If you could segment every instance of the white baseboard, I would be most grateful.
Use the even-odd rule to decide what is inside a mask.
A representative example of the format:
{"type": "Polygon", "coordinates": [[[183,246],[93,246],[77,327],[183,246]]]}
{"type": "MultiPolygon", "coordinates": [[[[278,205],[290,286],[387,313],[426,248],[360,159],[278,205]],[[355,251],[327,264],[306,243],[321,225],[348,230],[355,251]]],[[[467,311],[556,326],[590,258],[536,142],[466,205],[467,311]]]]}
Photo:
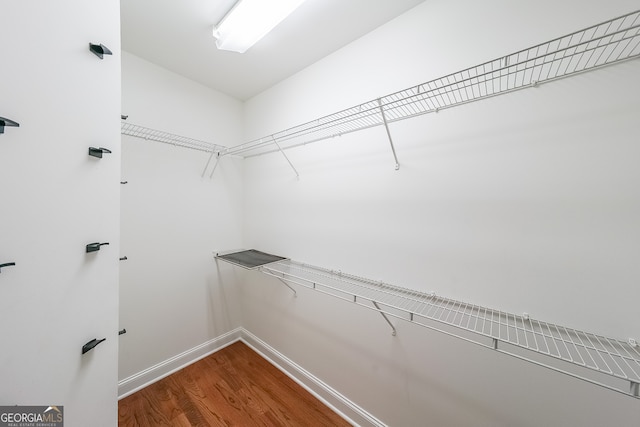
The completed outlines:
{"type": "Polygon", "coordinates": [[[242,327],[241,341],[246,344],[293,380],[304,388],[346,420],[355,426],[369,427],[386,427],[385,424],[340,393],[309,372],[242,327]]]}
{"type": "Polygon", "coordinates": [[[222,335],[155,365],[129,377],[124,379],[118,383],[118,399],[122,399],[151,384],[156,382],[165,377],[237,341],[241,339],[243,328],[237,328],[222,335]]]}
{"type": "Polygon", "coordinates": [[[387,427],[382,422],[315,376],[242,327],[240,327],[131,376],[119,382],[118,387],[119,400],[126,397],[147,386],[239,340],[243,342],[300,385],[354,426],[371,427],[387,427]]]}

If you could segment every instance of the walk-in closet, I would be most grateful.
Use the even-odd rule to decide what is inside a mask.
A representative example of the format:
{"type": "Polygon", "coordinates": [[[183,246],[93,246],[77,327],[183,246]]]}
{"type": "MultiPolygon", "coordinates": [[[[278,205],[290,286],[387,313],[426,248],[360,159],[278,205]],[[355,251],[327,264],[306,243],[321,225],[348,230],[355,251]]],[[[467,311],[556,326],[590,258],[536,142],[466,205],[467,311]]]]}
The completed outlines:
{"type": "Polygon", "coordinates": [[[38,1],[5,3],[0,16],[3,45],[0,73],[0,321],[0,416],[21,418],[29,410],[57,416],[68,426],[146,425],[132,411],[145,409],[157,425],[310,425],[504,427],[636,425],[640,416],[640,167],[640,4],[635,1],[305,0],[245,53],[234,52],[223,24],[249,0],[193,0],[156,5],[151,0],[38,1]],[[169,401],[188,409],[178,414],[169,401]]]}

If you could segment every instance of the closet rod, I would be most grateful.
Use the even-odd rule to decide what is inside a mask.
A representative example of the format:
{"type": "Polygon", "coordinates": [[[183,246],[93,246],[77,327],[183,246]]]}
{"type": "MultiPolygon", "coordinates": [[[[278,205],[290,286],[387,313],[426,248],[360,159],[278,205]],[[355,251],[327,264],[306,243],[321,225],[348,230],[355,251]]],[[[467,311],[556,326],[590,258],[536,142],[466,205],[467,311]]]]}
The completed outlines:
{"type": "Polygon", "coordinates": [[[347,109],[222,151],[221,155],[240,155],[244,157],[251,157],[279,151],[275,145],[276,141],[282,150],[382,125],[385,119],[390,123],[457,106],[549,82],[624,61],[640,57],[640,9],[627,14],[516,52],[397,92],[347,109]]]}

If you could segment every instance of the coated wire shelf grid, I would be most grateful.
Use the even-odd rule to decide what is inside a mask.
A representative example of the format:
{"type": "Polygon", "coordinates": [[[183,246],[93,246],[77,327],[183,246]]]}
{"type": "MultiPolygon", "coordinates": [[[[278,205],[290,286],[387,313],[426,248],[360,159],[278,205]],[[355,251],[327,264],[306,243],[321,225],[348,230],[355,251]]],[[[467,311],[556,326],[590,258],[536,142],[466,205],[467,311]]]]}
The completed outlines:
{"type": "Polygon", "coordinates": [[[306,144],[385,124],[394,122],[488,98],[585,72],[627,60],[640,57],[640,10],[627,14],[526,49],[409,88],[273,134],[222,151],[221,155],[238,155],[249,157],[277,151],[274,145],[284,149],[306,144]]]}
{"type": "Polygon", "coordinates": [[[290,260],[286,260],[261,267],[260,271],[265,274],[301,286],[398,318],[504,353],[637,398],[640,381],[640,348],[623,341],[497,310],[375,281],[290,260]],[[539,360],[541,356],[568,363],[573,367],[583,368],[586,373],[577,373],[574,369],[561,367],[539,360]],[[624,381],[628,388],[598,378],[612,378],[624,381]],[[596,377],[588,372],[597,373],[596,377]]]}
{"type": "Polygon", "coordinates": [[[121,134],[168,144],[176,146],[210,153],[215,152],[220,152],[226,149],[227,147],[209,142],[199,140],[167,132],[149,128],[123,121],[121,124],[121,134]]]}

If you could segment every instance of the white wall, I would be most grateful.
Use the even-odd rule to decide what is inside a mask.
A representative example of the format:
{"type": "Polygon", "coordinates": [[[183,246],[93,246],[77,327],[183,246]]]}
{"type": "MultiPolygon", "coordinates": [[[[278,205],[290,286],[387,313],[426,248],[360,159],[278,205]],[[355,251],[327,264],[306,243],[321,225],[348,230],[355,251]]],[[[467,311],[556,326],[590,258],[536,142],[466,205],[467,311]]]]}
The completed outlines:
{"type": "Polygon", "coordinates": [[[65,427],[117,425],[118,283],[120,140],[118,117],[120,110],[120,64],[119,1],[89,2],[78,0],[26,2],[3,2],[0,17],[0,37],[2,44],[0,75],[0,115],[20,122],[20,128],[6,128],[0,139],[0,263],[15,262],[15,267],[2,268],[0,278],[0,405],[64,405],[65,427]],[[114,54],[101,60],[89,51],[89,42],[105,44],[114,54]],[[88,156],[89,146],[109,148],[112,152],[100,160],[88,156]],[[86,355],[81,354],[82,345],[95,338],[108,339],[86,355]],[[86,254],[86,245],[93,242],[110,242],[100,252],[86,254]]]}
{"type": "MultiPolygon", "coordinates": [[[[121,262],[120,313],[120,326],[127,329],[127,334],[121,336],[119,375],[121,382],[228,332],[240,324],[234,271],[218,273],[213,257],[214,251],[241,247],[242,191],[242,162],[231,158],[221,161],[212,179],[200,177],[210,154],[123,135],[122,180],[129,182],[122,186],[122,255],[129,259],[121,262]]],[[[130,117],[126,122],[223,145],[234,145],[240,142],[242,103],[202,86],[125,52],[123,56],[122,112],[130,117]]],[[[163,375],[166,368],[159,368],[152,376],[163,375]]]]}
{"type": "MultiPolygon", "coordinates": [[[[395,124],[391,128],[402,169],[396,172],[384,129],[377,128],[287,151],[302,178],[298,182],[283,157],[275,153],[245,161],[245,245],[302,261],[515,313],[529,312],[535,318],[623,339],[640,336],[638,310],[640,204],[635,183],[640,181],[637,138],[640,91],[637,81],[640,63],[633,61],[550,84],[395,124]]],[[[399,334],[393,338],[379,314],[302,289],[297,299],[277,281],[253,273],[243,287],[243,326],[390,425],[487,426],[594,426],[634,422],[638,413],[637,400],[396,320],[399,334]]],[[[245,105],[245,140],[256,138],[541,42],[633,10],[637,1],[548,2],[467,1],[429,1],[251,100],[245,105]]]]}

